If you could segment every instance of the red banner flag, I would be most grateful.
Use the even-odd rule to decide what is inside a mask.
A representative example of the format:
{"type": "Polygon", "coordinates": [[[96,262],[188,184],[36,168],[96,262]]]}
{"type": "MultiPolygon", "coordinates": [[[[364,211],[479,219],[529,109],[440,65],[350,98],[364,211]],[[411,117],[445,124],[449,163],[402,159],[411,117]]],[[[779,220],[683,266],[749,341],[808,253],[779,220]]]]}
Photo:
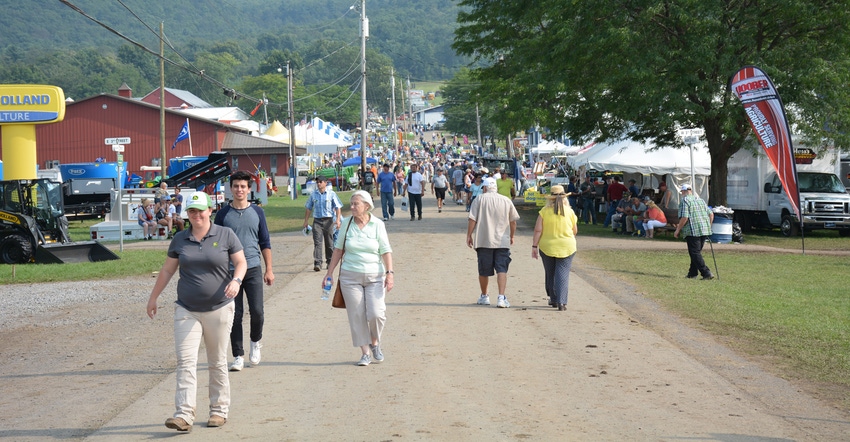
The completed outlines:
{"type": "Polygon", "coordinates": [[[731,79],[731,90],[742,102],[748,119],[760,143],[777,172],[780,181],[799,220],[802,221],[794,151],[783,105],[774,85],[765,72],[754,66],[746,66],[739,71],[731,79]]]}

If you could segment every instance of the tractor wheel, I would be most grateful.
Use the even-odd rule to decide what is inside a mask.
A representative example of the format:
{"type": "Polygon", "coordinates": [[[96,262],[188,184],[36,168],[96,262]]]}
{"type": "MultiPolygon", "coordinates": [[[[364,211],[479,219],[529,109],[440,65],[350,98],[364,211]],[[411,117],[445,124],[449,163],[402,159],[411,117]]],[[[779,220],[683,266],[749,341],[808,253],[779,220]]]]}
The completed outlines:
{"type": "Polygon", "coordinates": [[[0,259],[3,263],[10,264],[20,264],[30,262],[33,256],[33,250],[31,242],[21,234],[12,234],[0,240],[0,259]]]}

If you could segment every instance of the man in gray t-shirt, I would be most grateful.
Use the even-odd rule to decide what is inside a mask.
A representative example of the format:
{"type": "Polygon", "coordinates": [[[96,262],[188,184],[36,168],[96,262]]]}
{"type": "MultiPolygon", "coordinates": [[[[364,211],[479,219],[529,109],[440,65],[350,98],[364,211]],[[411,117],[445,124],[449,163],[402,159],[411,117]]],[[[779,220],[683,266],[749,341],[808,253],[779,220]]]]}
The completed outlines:
{"type": "Polygon", "coordinates": [[[229,205],[223,207],[216,215],[214,224],[230,227],[236,234],[243,246],[248,269],[236,299],[234,320],[230,336],[234,361],[230,367],[230,371],[240,371],[244,366],[243,326],[244,304],[243,298],[247,300],[250,313],[250,333],[251,345],[249,358],[253,366],[259,364],[261,359],[261,343],[264,321],[263,294],[263,284],[272,285],[274,278],[270,238],[264,213],[262,209],[248,201],[252,177],[247,172],[237,171],[230,176],[230,183],[233,200],[229,205]],[[265,272],[261,264],[261,255],[265,265],[265,272]]]}
{"type": "Polygon", "coordinates": [[[451,176],[452,183],[456,192],[454,197],[457,204],[463,204],[462,198],[464,185],[464,173],[462,168],[459,163],[456,163],[451,176]]]}

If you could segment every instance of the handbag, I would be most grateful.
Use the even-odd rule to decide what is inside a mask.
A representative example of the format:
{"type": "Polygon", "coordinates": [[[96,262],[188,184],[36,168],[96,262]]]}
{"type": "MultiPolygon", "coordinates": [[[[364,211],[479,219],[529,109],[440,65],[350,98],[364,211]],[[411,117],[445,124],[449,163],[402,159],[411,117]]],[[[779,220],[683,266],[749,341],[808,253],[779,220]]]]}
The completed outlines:
{"type": "MultiPolygon", "coordinates": [[[[340,271],[337,276],[337,280],[336,287],[333,298],[331,303],[332,307],[337,308],[346,308],[345,301],[342,293],[341,286],[339,279],[339,275],[341,272],[341,261],[340,264],[340,271]]],[[[347,240],[347,233],[350,228],[350,225],[353,220],[353,216],[349,221],[348,225],[345,231],[342,250],[344,256],[345,248],[345,244],[347,240]]]]}

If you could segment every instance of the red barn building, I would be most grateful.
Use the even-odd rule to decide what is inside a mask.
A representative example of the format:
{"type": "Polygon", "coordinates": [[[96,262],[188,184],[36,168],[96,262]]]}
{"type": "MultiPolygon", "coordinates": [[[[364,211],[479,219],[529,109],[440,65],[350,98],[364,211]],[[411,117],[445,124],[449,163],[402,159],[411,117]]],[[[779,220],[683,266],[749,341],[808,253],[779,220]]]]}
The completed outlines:
{"type": "MultiPolygon", "coordinates": [[[[141,175],[141,166],[158,166],[161,156],[160,133],[160,110],[158,103],[154,104],[131,98],[129,88],[121,87],[120,95],[102,94],[67,104],[63,122],[36,126],[37,157],[40,167],[45,168],[50,164],[87,163],[102,158],[108,161],[116,161],[116,155],[111,146],[104,143],[106,138],[130,137],[132,143],[125,145],[124,158],[129,172],[141,175]]],[[[229,151],[233,160],[232,168],[254,172],[260,167],[272,175],[288,173],[289,155],[289,145],[254,136],[246,129],[166,108],[165,113],[165,138],[167,159],[190,155],[205,156],[214,151],[229,151]],[[189,140],[183,140],[172,150],[172,145],[188,118],[191,136],[191,153],[189,140]]]]}

